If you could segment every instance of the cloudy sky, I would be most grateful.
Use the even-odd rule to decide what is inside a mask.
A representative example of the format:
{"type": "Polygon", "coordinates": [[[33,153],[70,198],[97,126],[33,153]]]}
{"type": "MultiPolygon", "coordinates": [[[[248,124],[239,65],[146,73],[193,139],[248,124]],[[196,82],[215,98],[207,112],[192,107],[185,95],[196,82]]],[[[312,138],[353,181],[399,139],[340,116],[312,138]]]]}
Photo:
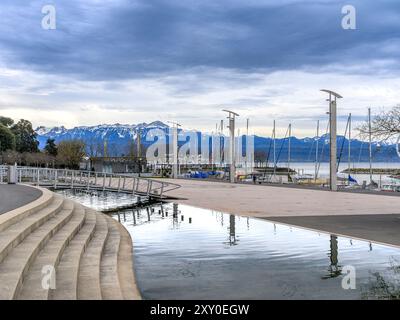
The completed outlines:
{"type": "Polygon", "coordinates": [[[347,114],[352,111],[355,121],[365,119],[368,107],[372,107],[374,113],[400,103],[400,2],[396,0],[282,0],[278,1],[268,0],[62,0],[2,0],[0,6],[2,17],[0,21],[0,114],[14,118],[28,118],[37,126],[64,125],[68,127],[106,123],[135,123],[162,120],[180,121],[186,128],[212,130],[217,122],[224,117],[222,107],[233,109],[240,114],[239,127],[244,127],[246,118],[250,119],[251,130],[258,134],[270,135],[273,118],[277,120],[279,132],[284,133],[287,123],[292,122],[295,136],[313,135],[317,120],[326,121],[327,102],[319,89],[328,88],[343,94],[344,98],[339,105],[340,131],[344,128],[347,114]],[[342,29],[342,6],[352,4],[357,10],[357,30],[342,29]],[[42,29],[42,7],[49,4],[56,7],[56,30],[42,29]]]}

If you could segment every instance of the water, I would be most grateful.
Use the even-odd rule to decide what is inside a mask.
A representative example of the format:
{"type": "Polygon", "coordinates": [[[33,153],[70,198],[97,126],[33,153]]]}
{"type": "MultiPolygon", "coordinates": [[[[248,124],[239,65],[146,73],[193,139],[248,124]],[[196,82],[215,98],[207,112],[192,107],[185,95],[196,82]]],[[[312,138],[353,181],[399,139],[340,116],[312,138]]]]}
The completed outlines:
{"type": "Polygon", "coordinates": [[[134,262],[138,284],[144,299],[378,299],[386,299],[400,296],[400,249],[342,237],[338,237],[273,223],[263,220],[235,216],[223,213],[182,205],[164,204],[138,210],[122,210],[113,217],[120,220],[132,235],[134,246],[134,262]],[[354,266],[356,273],[356,290],[344,290],[341,285],[346,272],[346,266],[354,266]]]}
{"type": "Polygon", "coordinates": [[[142,197],[136,196],[136,195],[120,193],[104,191],[90,191],[75,189],[67,189],[63,190],[55,190],[55,192],[62,195],[67,198],[78,202],[86,206],[94,209],[100,211],[106,211],[112,209],[119,208],[136,205],[139,201],[143,201],[142,197]]]}
{"type": "MultiPolygon", "coordinates": [[[[123,223],[133,237],[134,253],[134,263],[139,289],[145,299],[381,299],[400,298],[400,249],[376,244],[365,241],[355,240],[273,223],[268,221],[231,215],[185,205],[159,204],[151,207],[136,209],[121,209],[112,216],[123,223]],[[344,290],[341,285],[349,266],[355,267],[356,290],[344,290]]],[[[99,192],[96,196],[80,192],[67,190],[58,192],[97,210],[131,204],[137,200],[131,195],[99,192]]]]}
{"type": "MultiPolygon", "coordinates": [[[[295,162],[291,164],[291,168],[301,173],[315,175],[315,164],[312,162],[295,162]]],[[[372,179],[376,182],[383,184],[400,184],[399,180],[391,178],[387,175],[373,174],[372,179]]],[[[372,163],[372,168],[383,168],[400,169],[400,162],[386,163],[381,162],[372,163]]],[[[329,177],[329,162],[321,162],[319,170],[319,176],[325,178],[329,177]]],[[[370,182],[370,174],[351,174],[351,176],[357,180],[360,185],[364,181],[366,181],[368,185],[370,182]]],[[[359,162],[351,162],[351,168],[369,168],[369,163],[359,162]]],[[[348,169],[348,162],[341,162],[338,170],[340,176],[346,177],[346,174],[340,174],[344,170],[348,169]]],[[[287,167],[287,163],[283,162],[278,164],[278,166],[287,167]]]]}

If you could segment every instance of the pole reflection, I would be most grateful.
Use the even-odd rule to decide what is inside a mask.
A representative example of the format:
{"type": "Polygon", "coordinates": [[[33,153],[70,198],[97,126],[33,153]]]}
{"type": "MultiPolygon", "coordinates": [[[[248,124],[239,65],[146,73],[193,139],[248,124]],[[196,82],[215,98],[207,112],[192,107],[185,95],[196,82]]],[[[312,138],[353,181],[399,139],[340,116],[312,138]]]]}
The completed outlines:
{"type": "Polygon", "coordinates": [[[331,234],[330,239],[330,252],[329,250],[330,265],[328,269],[328,274],[322,277],[322,279],[336,278],[342,274],[342,268],[339,263],[338,258],[338,241],[337,236],[331,234]]]}

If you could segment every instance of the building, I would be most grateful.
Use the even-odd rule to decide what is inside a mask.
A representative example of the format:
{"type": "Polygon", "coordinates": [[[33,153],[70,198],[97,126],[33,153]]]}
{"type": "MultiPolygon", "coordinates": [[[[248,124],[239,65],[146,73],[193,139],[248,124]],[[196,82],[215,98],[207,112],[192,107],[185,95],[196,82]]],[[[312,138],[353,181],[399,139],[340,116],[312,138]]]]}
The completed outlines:
{"type": "Polygon", "coordinates": [[[88,168],[86,169],[97,172],[112,173],[141,173],[147,171],[147,162],[145,158],[141,158],[128,156],[126,157],[92,157],[89,159],[88,168]]]}

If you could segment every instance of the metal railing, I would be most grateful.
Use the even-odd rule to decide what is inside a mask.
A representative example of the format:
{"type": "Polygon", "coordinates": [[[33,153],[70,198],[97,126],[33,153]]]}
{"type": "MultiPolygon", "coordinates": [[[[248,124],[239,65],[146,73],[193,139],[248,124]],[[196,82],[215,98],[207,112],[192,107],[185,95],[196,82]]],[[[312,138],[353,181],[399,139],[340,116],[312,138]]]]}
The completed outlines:
{"type": "MultiPolygon", "coordinates": [[[[18,183],[30,183],[38,186],[53,187],[54,189],[67,188],[76,188],[91,190],[91,189],[107,191],[113,191],[137,194],[153,197],[162,198],[165,193],[180,188],[178,184],[153,179],[138,177],[127,174],[115,174],[76,170],[44,168],[26,167],[17,167],[16,171],[18,183]]],[[[8,182],[8,166],[0,166],[0,183],[8,182]]]]}

